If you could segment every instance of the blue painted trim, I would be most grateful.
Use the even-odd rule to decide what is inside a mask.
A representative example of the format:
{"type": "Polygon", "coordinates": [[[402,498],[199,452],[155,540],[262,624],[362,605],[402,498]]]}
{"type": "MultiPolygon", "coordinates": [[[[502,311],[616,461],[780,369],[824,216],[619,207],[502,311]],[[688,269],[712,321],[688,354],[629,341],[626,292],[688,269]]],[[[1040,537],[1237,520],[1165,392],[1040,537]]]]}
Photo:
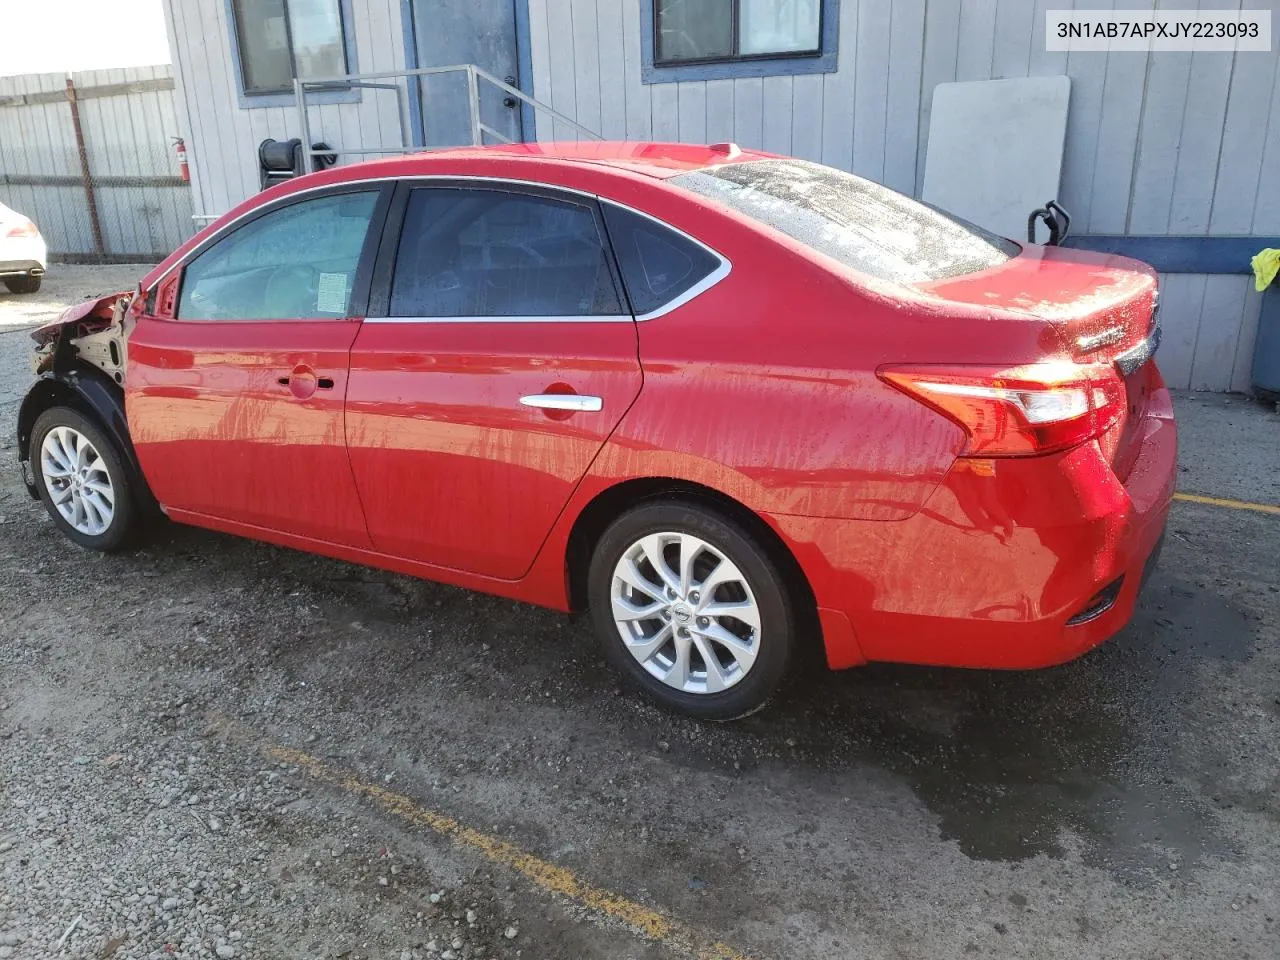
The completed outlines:
{"type": "Polygon", "coordinates": [[[669,82],[818,74],[835,72],[838,68],[839,0],[822,0],[822,22],[821,27],[822,49],[820,55],[770,57],[690,64],[655,65],[654,34],[654,0],[641,0],[642,83],[649,84],[669,82]]]}
{"type": "MultiPolygon", "coordinates": [[[[416,147],[424,147],[425,141],[422,89],[420,78],[407,77],[406,81],[410,129],[409,133],[411,144],[416,147]]],[[[419,65],[416,37],[416,17],[414,0],[401,0],[402,33],[404,48],[404,60],[406,69],[417,69],[419,65]]]]}
{"type": "Polygon", "coordinates": [[[1143,236],[1121,235],[1080,235],[1067,237],[1064,247],[1121,255],[1143,261],[1163,273],[1230,274],[1251,274],[1251,257],[1266,247],[1280,247],[1280,237],[1226,236],[1143,236]]]}
{"type": "MultiPolygon", "coordinates": [[[[239,45],[237,24],[232,0],[224,0],[225,5],[238,102],[240,109],[248,109],[295,106],[296,102],[293,92],[262,94],[246,93],[239,45]]],[[[358,73],[353,17],[352,0],[339,0],[348,73],[358,73]]],[[[327,104],[360,102],[362,92],[357,87],[339,90],[307,92],[307,104],[327,104]]]]}
{"type": "MultiPolygon", "coordinates": [[[[533,73],[530,28],[530,11],[529,0],[515,0],[514,5],[515,9],[518,77],[517,87],[529,96],[533,96],[533,73]]],[[[521,101],[521,114],[522,136],[525,141],[536,141],[536,111],[528,104],[521,101]]],[[[551,100],[548,93],[546,100],[551,100]]]]}

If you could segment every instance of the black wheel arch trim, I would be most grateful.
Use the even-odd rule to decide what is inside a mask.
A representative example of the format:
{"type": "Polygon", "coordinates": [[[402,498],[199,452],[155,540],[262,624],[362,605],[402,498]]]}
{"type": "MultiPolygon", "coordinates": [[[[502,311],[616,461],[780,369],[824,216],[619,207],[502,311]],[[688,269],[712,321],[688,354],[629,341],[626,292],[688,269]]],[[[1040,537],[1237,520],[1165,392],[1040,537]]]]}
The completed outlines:
{"type": "Polygon", "coordinates": [[[36,421],[42,413],[54,406],[69,406],[93,418],[116,445],[131,475],[132,487],[138,493],[139,507],[159,509],[144,476],[131,439],[126,415],[123,390],[105,373],[81,362],[40,374],[24,396],[19,410],[17,428],[18,455],[28,493],[35,499],[39,498],[34,483],[33,467],[28,463],[31,435],[36,421]]]}

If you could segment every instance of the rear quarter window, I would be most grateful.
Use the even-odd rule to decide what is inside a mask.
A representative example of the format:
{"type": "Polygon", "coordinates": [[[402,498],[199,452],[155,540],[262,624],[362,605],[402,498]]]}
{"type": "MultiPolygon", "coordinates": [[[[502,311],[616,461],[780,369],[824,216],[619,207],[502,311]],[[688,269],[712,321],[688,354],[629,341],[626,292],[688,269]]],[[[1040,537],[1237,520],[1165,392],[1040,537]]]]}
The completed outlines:
{"type": "Polygon", "coordinates": [[[721,259],[701,245],[671,228],[638,213],[606,202],[603,207],[606,224],[633,312],[641,317],[678,302],[721,267],[721,259]]]}
{"type": "Polygon", "coordinates": [[[1021,251],[1019,245],[879,184],[845,172],[807,161],[788,159],[741,162],[679,175],[668,181],[756,220],[845,265],[875,278],[905,284],[927,283],[1002,265],[1021,251]]]}

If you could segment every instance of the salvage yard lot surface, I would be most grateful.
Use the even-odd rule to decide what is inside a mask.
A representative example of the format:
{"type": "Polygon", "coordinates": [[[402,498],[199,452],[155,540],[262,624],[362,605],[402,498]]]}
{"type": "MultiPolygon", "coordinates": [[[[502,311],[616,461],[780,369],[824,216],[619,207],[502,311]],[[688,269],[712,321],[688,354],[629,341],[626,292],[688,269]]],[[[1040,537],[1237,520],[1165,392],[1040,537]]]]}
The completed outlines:
{"type": "MultiPolygon", "coordinates": [[[[1006,674],[879,666],[837,674],[808,669],[765,713],[721,727],[664,715],[624,690],[597,657],[585,620],[194,529],[163,525],[140,550],[107,558],[81,551],[60,535],[18,481],[12,424],[28,380],[26,325],[84,297],[131,285],[142,269],[53,267],[37,306],[1,292],[0,373],[0,730],[0,957],[414,958],[741,957],[761,958],[1190,957],[1275,958],[1280,948],[1280,516],[1178,502],[1161,562],[1130,628],[1093,654],[1053,671],[1006,674]]],[[[1280,416],[1243,398],[1183,394],[1175,399],[1183,431],[1181,490],[1280,505],[1280,416]]]]}

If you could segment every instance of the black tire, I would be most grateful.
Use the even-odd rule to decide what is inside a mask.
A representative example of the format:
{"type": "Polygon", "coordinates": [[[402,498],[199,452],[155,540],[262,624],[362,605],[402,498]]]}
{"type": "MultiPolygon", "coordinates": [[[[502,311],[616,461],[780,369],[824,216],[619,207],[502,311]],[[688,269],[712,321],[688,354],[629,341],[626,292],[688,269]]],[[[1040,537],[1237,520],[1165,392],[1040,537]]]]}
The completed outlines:
{"type": "MultiPolygon", "coordinates": [[[[664,708],[701,719],[727,721],[751,714],[766,706],[788,672],[797,633],[795,603],[784,575],[760,540],[736,521],[709,506],[692,501],[659,498],[636,507],[617,518],[602,535],[593,552],[588,577],[588,603],[593,625],[607,660],[631,682],[664,708]],[[614,620],[612,588],[615,568],[624,555],[646,535],[667,532],[692,535],[707,543],[738,567],[755,599],[761,626],[755,635],[756,659],[734,684],[719,692],[689,692],[675,688],[649,672],[629,651],[614,620]]],[[[662,626],[655,618],[648,630],[662,626]]],[[[703,661],[698,653],[694,663],[703,661]]]]}
{"type": "Polygon", "coordinates": [[[37,418],[33,427],[28,453],[37,491],[53,521],[68,538],[85,548],[101,552],[110,552],[124,547],[135,531],[138,514],[132,477],[118,449],[94,420],[71,408],[58,406],[46,410],[37,418]],[[69,427],[87,439],[98,453],[114,494],[113,515],[103,531],[95,534],[78,530],[64,518],[52,501],[41,464],[42,446],[49,433],[59,427],[69,427]]]}
{"type": "Polygon", "coordinates": [[[7,278],[3,281],[11,293],[18,294],[32,294],[38,292],[41,286],[42,278],[28,275],[7,278]]]}

